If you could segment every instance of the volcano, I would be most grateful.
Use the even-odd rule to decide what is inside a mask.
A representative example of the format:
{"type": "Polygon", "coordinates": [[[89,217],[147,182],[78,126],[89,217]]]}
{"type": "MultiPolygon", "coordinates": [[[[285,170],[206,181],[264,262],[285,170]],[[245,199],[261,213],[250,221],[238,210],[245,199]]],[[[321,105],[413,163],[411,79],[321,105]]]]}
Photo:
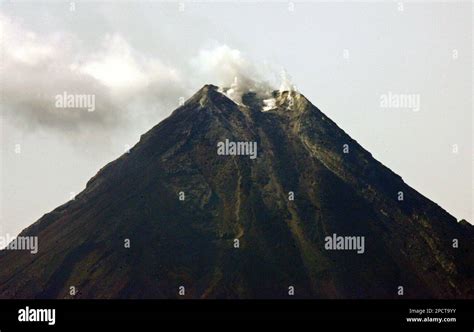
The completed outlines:
{"type": "Polygon", "coordinates": [[[36,254],[19,250],[0,251],[0,298],[231,298],[474,298],[474,227],[464,221],[459,222],[439,206],[410,187],[396,174],[379,162],[300,93],[295,91],[276,91],[265,101],[253,92],[246,92],[239,103],[235,102],[216,86],[206,85],[167,118],[143,135],[130,151],[101,169],[87,184],[86,188],[72,200],[48,213],[21,233],[20,237],[37,237],[39,248],[36,254]],[[249,157],[247,147],[256,149],[249,157]]]}

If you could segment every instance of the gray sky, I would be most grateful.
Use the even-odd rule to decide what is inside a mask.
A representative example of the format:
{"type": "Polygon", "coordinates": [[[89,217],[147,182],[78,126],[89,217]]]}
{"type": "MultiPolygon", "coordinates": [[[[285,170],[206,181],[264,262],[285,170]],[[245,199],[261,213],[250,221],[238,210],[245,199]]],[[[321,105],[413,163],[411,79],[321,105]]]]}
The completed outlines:
{"type": "Polygon", "coordinates": [[[127,144],[133,146],[142,134],[177,108],[179,97],[187,98],[205,83],[229,86],[235,76],[264,81],[278,89],[282,67],[286,70],[299,90],[380,161],[402,177],[410,185],[459,219],[473,220],[472,205],[472,4],[468,2],[404,2],[403,11],[396,2],[295,2],[293,12],[288,2],[244,3],[184,2],[184,11],[177,2],[75,2],[75,10],[71,11],[69,2],[10,2],[0,3],[1,67],[0,85],[3,95],[1,114],[0,234],[15,234],[83,189],[87,181],[103,166],[123,153],[127,144]],[[95,94],[96,111],[54,108],[54,96],[65,91],[72,93],[95,94]],[[381,107],[380,98],[390,93],[401,95],[419,95],[421,107],[417,113],[410,109],[381,107]],[[459,152],[452,152],[455,144],[459,152]]]}

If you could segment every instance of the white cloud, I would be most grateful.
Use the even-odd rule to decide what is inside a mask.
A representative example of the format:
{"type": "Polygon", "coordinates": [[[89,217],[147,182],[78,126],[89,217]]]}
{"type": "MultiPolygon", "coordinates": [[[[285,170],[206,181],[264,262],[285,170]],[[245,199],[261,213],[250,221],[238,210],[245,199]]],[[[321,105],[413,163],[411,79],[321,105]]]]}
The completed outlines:
{"type": "Polygon", "coordinates": [[[176,102],[183,93],[183,88],[177,70],[170,66],[166,66],[158,59],[144,56],[135,50],[119,35],[105,35],[101,48],[92,52],[87,52],[80,40],[73,35],[61,32],[45,35],[40,35],[25,28],[5,15],[0,14],[0,31],[2,35],[2,44],[3,58],[1,72],[4,102],[2,116],[23,127],[26,123],[29,130],[37,128],[58,130],[67,132],[88,130],[92,127],[100,128],[103,135],[107,135],[107,130],[123,126],[128,119],[138,116],[132,112],[138,112],[142,122],[156,110],[157,103],[176,102]],[[91,94],[95,96],[96,106],[94,112],[89,112],[85,109],[59,109],[55,107],[55,96],[66,91],[70,94],[91,94]]]}
{"type": "Polygon", "coordinates": [[[103,43],[104,49],[89,57],[84,64],[73,64],[72,68],[76,69],[83,73],[91,76],[110,88],[117,88],[140,87],[146,85],[147,75],[133,57],[131,48],[125,40],[120,35],[107,35],[103,43]]]}
{"type": "Polygon", "coordinates": [[[104,36],[103,49],[97,53],[92,55],[87,58],[84,64],[74,64],[73,67],[80,71],[93,77],[112,89],[117,89],[122,92],[125,88],[134,91],[143,89],[152,83],[158,81],[165,81],[169,84],[179,83],[180,79],[177,70],[171,67],[167,67],[159,59],[146,57],[133,50],[131,46],[118,34],[104,36]]]}
{"type": "Polygon", "coordinates": [[[45,38],[41,38],[35,33],[31,31],[27,31],[22,29],[6,16],[0,13],[0,35],[2,36],[3,54],[6,58],[16,62],[32,66],[37,65],[49,59],[54,56],[55,51],[57,44],[63,36],[59,34],[45,38]]]}

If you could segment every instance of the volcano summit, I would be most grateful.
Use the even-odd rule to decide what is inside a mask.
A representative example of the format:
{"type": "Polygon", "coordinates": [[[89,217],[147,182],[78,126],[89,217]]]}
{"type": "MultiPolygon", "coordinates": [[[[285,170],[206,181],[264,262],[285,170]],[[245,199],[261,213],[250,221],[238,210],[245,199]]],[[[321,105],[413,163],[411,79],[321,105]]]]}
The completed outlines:
{"type": "Polygon", "coordinates": [[[36,256],[24,251],[0,251],[0,298],[324,298],[474,298],[474,229],[468,222],[459,222],[439,206],[410,187],[396,174],[375,159],[300,93],[293,91],[274,92],[270,103],[251,92],[244,93],[241,103],[235,103],[213,85],[206,85],[167,118],[145,134],[131,150],[99,171],[76,198],[48,213],[22,232],[19,236],[38,236],[38,249],[36,256]],[[247,155],[217,155],[217,143],[226,142],[255,142],[259,152],[253,160],[247,155]],[[357,239],[364,247],[359,250],[344,247],[345,240],[333,250],[326,250],[325,239],[337,235],[346,239],[357,239]],[[78,291],[71,296],[71,286],[78,291]]]}

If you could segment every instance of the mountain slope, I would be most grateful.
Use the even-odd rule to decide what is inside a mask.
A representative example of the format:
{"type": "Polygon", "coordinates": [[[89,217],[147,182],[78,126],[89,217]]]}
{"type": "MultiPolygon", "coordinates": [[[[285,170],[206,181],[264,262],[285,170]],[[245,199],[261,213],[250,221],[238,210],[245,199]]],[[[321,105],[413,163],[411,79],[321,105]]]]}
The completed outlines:
{"type": "Polygon", "coordinates": [[[298,92],[274,92],[275,107],[262,113],[262,101],[252,92],[243,96],[243,105],[236,104],[213,86],[206,85],[170,116],[141,137],[140,142],[128,153],[103,168],[88,183],[86,189],[73,200],[47,214],[22,232],[21,236],[38,235],[40,251],[35,255],[21,251],[0,251],[0,298],[70,298],[70,286],[78,290],[77,298],[287,298],[289,286],[294,286],[296,298],[399,298],[398,287],[404,286],[404,298],[474,298],[474,232],[472,226],[458,223],[454,217],[404,183],[402,179],[380,163],[298,92]],[[224,140],[257,142],[259,157],[216,155],[216,144],[224,140]],[[347,250],[325,250],[325,238],[334,234],[345,236],[365,236],[365,250],[363,254],[347,250]],[[185,286],[185,296],[178,295],[178,286],[185,286]],[[452,248],[453,238],[459,240],[459,248],[452,248]],[[130,239],[130,249],[123,246],[126,239],[130,239]],[[403,192],[403,201],[398,200],[399,192],[403,192]],[[184,201],[179,200],[180,193],[184,193],[184,201]],[[290,192],[294,193],[294,200],[289,199],[290,192]]]}

